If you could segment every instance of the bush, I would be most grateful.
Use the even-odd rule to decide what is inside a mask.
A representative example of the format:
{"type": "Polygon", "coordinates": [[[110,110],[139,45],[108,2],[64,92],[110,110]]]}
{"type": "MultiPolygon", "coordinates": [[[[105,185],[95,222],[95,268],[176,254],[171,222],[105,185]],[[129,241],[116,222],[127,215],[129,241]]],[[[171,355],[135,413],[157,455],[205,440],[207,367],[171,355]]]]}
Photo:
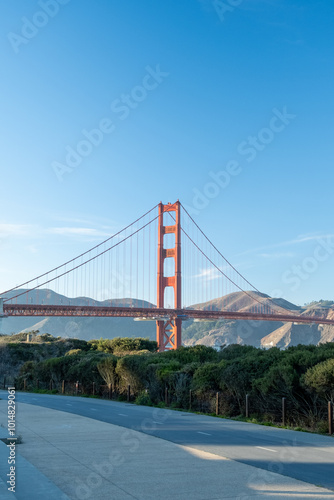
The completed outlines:
{"type": "Polygon", "coordinates": [[[89,342],[92,349],[108,353],[120,354],[121,353],[128,353],[132,351],[141,351],[145,350],[151,352],[157,352],[157,341],[152,341],[147,338],[146,339],[142,338],[118,337],[113,339],[105,339],[101,338],[98,340],[93,340],[89,342]]]}
{"type": "Polygon", "coordinates": [[[308,369],[303,379],[305,386],[309,388],[314,390],[314,391],[327,399],[334,400],[334,359],[329,359],[317,364],[313,367],[308,369]]]}
{"type": "Polygon", "coordinates": [[[98,371],[100,375],[107,385],[115,388],[118,381],[118,376],[116,373],[117,357],[110,355],[105,358],[96,365],[98,371]]]}
{"type": "Polygon", "coordinates": [[[218,391],[219,387],[219,382],[220,368],[217,363],[210,362],[206,362],[199,366],[195,372],[193,376],[192,383],[192,389],[198,393],[203,393],[211,391],[218,391]]]}
{"type": "Polygon", "coordinates": [[[65,353],[65,357],[66,356],[76,355],[79,354],[83,352],[81,349],[72,349],[68,351],[65,353]]]}
{"type": "Polygon", "coordinates": [[[46,333],[44,334],[39,335],[39,337],[42,341],[47,342],[57,341],[55,340],[57,339],[50,334],[46,333]]]}
{"type": "Polygon", "coordinates": [[[140,405],[148,406],[152,406],[153,404],[150,398],[148,393],[145,391],[143,391],[139,393],[135,400],[135,404],[140,405]]]}
{"type": "Polygon", "coordinates": [[[138,356],[133,355],[131,356],[126,356],[117,360],[116,370],[115,371],[119,378],[119,383],[120,389],[126,390],[128,385],[130,385],[131,389],[134,393],[138,393],[145,389],[147,385],[146,372],[145,362],[148,355],[138,356]]]}

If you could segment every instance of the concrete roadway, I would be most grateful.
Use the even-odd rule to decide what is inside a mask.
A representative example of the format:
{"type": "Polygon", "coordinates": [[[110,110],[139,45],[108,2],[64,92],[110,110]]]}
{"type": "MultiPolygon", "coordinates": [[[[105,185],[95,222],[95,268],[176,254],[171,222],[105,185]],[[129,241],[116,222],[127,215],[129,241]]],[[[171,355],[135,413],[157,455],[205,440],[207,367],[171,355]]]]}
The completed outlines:
{"type": "Polygon", "coordinates": [[[63,396],[55,396],[25,393],[16,393],[18,401],[72,413],[132,429],[179,444],[193,447],[267,470],[278,473],[334,490],[334,439],[330,437],[286,430],[183,412],[179,412],[98,399],[63,396]]]}
{"type": "MultiPolygon", "coordinates": [[[[16,393],[16,401],[85,417],[129,429],[122,434],[122,444],[135,451],[136,446],[135,431],[196,450],[200,453],[207,453],[211,456],[225,458],[260,469],[262,474],[275,473],[328,489],[334,490],[334,441],[331,437],[285,430],[182,412],[139,406],[125,403],[87,398],[64,396],[55,396],[26,393],[16,393]]],[[[0,391],[0,398],[6,399],[7,391],[0,391]]],[[[20,415],[20,405],[18,405],[18,415],[20,415]]],[[[305,492],[304,498],[311,496],[305,492]]]]}

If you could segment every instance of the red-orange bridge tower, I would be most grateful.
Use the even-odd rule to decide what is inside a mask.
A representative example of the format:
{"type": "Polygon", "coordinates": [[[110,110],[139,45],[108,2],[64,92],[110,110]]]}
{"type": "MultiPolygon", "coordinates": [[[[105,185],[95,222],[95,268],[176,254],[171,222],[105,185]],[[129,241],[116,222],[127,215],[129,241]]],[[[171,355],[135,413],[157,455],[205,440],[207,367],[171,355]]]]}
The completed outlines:
{"type": "MultiPolygon", "coordinates": [[[[159,206],[158,231],[158,247],[157,270],[157,308],[164,308],[165,289],[171,286],[174,290],[174,309],[180,310],[182,306],[181,301],[181,233],[180,210],[180,201],[173,204],[169,203],[165,205],[160,202],[159,206]],[[164,276],[164,261],[169,258],[174,258],[175,268],[175,272],[174,276],[164,276]],[[164,243],[164,236],[167,234],[175,234],[175,246],[172,248],[165,248],[164,243]],[[171,214],[171,219],[175,221],[175,225],[164,225],[164,213],[174,212],[175,216],[171,214]]],[[[160,352],[167,349],[177,349],[181,344],[181,339],[182,319],[175,316],[167,319],[157,320],[157,340],[160,352]]]]}

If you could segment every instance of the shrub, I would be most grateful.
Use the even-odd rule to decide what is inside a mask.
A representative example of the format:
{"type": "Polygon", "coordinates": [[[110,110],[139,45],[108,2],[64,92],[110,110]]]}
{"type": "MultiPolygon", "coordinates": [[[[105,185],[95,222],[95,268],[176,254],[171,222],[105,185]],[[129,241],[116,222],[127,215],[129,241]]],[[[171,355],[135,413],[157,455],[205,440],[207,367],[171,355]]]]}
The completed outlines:
{"type": "Polygon", "coordinates": [[[199,366],[195,372],[193,376],[192,385],[192,389],[199,393],[204,393],[210,391],[217,391],[219,388],[219,364],[211,362],[206,362],[199,366]]]}
{"type": "Polygon", "coordinates": [[[119,384],[121,389],[126,389],[129,384],[133,392],[138,393],[143,390],[144,390],[147,385],[146,380],[146,371],[145,362],[147,358],[147,355],[139,356],[131,355],[133,356],[127,356],[117,359],[116,372],[119,378],[119,384]]]}
{"type": "Polygon", "coordinates": [[[311,368],[308,369],[303,379],[305,386],[309,388],[314,390],[315,392],[328,399],[334,400],[334,359],[329,359],[317,364],[311,368]]]}
{"type": "Polygon", "coordinates": [[[113,339],[105,339],[101,338],[98,340],[93,340],[89,342],[92,349],[108,353],[120,354],[121,353],[128,353],[132,351],[141,351],[145,350],[151,352],[157,352],[157,341],[152,341],[147,338],[118,337],[113,339]]]}
{"type": "Polygon", "coordinates": [[[118,376],[116,373],[117,358],[115,356],[109,355],[105,358],[96,365],[97,368],[100,375],[105,382],[108,386],[111,385],[114,389],[118,380],[118,376]]]}
{"type": "Polygon", "coordinates": [[[135,404],[139,405],[152,406],[153,404],[148,393],[145,391],[141,391],[135,400],[135,404]]]}
{"type": "Polygon", "coordinates": [[[65,357],[66,356],[76,355],[79,354],[83,352],[81,349],[72,349],[68,351],[65,353],[65,357]]]}

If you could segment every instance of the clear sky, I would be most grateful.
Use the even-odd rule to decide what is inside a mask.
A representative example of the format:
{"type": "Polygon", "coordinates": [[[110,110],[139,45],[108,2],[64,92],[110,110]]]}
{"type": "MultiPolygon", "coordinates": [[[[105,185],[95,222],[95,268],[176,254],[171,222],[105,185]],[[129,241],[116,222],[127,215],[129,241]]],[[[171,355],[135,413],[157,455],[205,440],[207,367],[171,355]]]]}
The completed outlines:
{"type": "Polygon", "coordinates": [[[320,299],[333,299],[334,235],[333,218],[334,4],[327,0],[252,0],[236,1],[186,0],[182,1],[124,0],[2,0],[0,4],[0,137],[1,151],[0,232],[0,292],[77,255],[127,224],[159,202],[180,200],[223,253],[259,289],[269,294],[277,294],[297,304],[320,299]]]}

